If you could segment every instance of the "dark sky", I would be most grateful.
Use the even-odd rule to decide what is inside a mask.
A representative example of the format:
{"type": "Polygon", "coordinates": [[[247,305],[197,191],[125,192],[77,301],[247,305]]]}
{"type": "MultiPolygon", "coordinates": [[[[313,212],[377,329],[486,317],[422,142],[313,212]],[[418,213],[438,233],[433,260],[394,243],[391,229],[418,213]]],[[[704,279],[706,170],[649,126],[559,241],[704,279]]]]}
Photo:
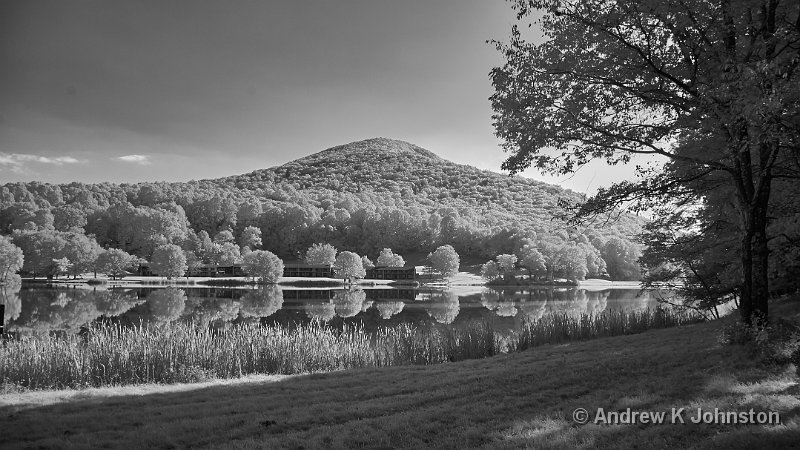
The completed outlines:
{"type": "MultiPolygon", "coordinates": [[[[113,1],[109,0],[0,0],[0,182],[38,180],[47,182],[181,180],[220,177],[273,166],[340,144],[378,136],[409,141],[450,160],[497,171],[505,157],[491,126],[489,70],[503,61],[487,39],[507,39],[515,15],[504,0],[224,1],[174,0],[113,1]]],[[[585,170],[563,184],[578,190],[593,189],[615,174],[606,169],[592,174],[585,170]]],[[[530,171],[524,175],[546,179],[530,171]]]]}

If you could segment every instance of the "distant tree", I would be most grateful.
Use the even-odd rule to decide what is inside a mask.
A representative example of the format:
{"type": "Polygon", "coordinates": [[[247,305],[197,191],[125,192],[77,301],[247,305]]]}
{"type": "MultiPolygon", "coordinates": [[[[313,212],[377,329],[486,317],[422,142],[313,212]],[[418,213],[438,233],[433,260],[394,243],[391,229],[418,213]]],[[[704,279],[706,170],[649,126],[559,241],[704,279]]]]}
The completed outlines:
{"type": "Polygon", "coordinates": [[[335,260],[334,269],[335,273],[338,278],[354,280],[352,279],[361,279],[366,276],[366,272],[363,266],[361,257],[360,257],[355,253],[347,251],[339,253],[335,260]]]}
{"type": "Polygon", "coordinates": [[[57,231],[70,231],[75,230],[83,232],[83,228],[87,225],[87,218],[85,213],[81,209],[71,205],[64,205],[52,210],[54,218],[54,226],[57,231]]]}
{"type": "Polygon", "coordinates": [[[22,269],[35,275],[44,275],[49,278],[55,275],[54,270],[56,268],[53,264],[53,259],[59,259],[65,256],[65,252],[68,242],[63,233],[58,232],[51,230],[43,230],[39,231],[22,231],[15,232],[12,238],[15,245],[22,249],[24,256],[24,264],[22,269]]]}
{"type": "Polygon", "coordinates": [[[505,279],[513,279],[514,277],[515,266],[518,259],[516,255],[510,254],[500,254],[496,258],[498,269],[503,275],[505,279]]]}
{"type": "Polygon", "coordinates": [[[376,262],[377,266],[398,267],[402,267],[406,264],[402,256],[394,254],[390,248],[383,248],[376,262]]]}
{"type": "Polygon", "coordinates": [[[481,270],[481,276],[485,279],[489,281],[496,280],[499,276],[499,267],[495,261],[489,261],[482,265],[481,270]]]}
{"type": "Polygon", "coordinates": [[[194,251],[190,250],[184,250],[184,254],[186,259],[187,269],[186,275],[188,280],[190,272],[194,272],[201,267],[203,263],[197,256],[194,251]]]}
{"type": "Polygon", "coordinates": [[[371,269],[375,267],[375,264],[365,255],[363,256],[362,257],[362,264],[365,269],[371,269]]]}
{"type": "Polygon", "coordinates": [[[120,249],[115,249],[111,248],[102,251],[97,258],[95,264],[97,271],[110,275],[114,279],[126,275],[126,269],[131,268],[137,264],[137,258],[120,249]]]}
{"type": "Polygon", "coordinates": [[[249,247],[252,251],[252,249],[256,249],[262,245],[261,233],[260,229],[254,226],[246,226],[242,232],[239,240],[240,246],[245,247],[249,247]]]}
{"type": "Polygon", "coordinates": [[[305,259],[306,264],[315,265],[333,265],[336,260],[337,249],[330,244],[316,243],[306,250],[305,259]]]}
{"type": "Polygon", "coordinates": [[[155,273],[170,279],[183,276],[188,268],[185,255],[180,247],[174,244],[163,244],[155,248],[150,264],[150,269],[155,273]]]}
{"type": "Polygon", "coordinates": [[[210,256],[211,263],[219,265],[231,265],[241,263],[241,254],[240,249],[234,242],[225,242],[220,244],[218,243],[213,244],[213,249],[210,256]]]}
{"type": "Polygon", "coordinates": [[[24,255],[22,250],[11,242],[11,240],[3,236],[0,236],[0,284],[6,284],[19,269],[23,266],[24,260],[24,255]]]}
{"type": "Polygon", "coordinates": [[[256,250],[247,254],[243,259],[243,270],[251,276],[258,278],[261,283],[275,283],[283,276],[284,265],[283,261],[274,254],[268,251],[262,250],[256,250]]]}
{"type": "Polygon", "coordinates": [[[532,245],[524,245],[519,251],[519,261],[522,266],[525,267],[529,275],[529,279],[532,279],[534,274],[541,275],[546,273],[546,265],[544,256],[532,245]]]}
{"type": "Polygon", "coordinates": [[[601,251],[602,256],[606,263],[606,269],[612,280],[639,280],[641,276],[638,260],[642,255],[640,248],[635,243],[615,237],[611,237],[606,243],[604,247],[601,251]]]}
{"type": "Polygon", "coordinates": [[[235,241],[234,235],[230,229],[225,229],[220,231],[215,235],[213,240],[215,244],[231,243],[235,241]]]}
{"type": "Polygon", "coordinates": [[[52,261],[51,266],[52,268],[48,271],[51,273],[57,278],[60,274],[68,274],[73,264],[67,257],[63,257],[59,258],[54,258],[52,261]]]}
{"type": "Polygon", "coordinates": [[[72,263],[67,273],[76,277],[85,272],[91,271],[95,264],[97,258],[102,250],[98,243],[92,238],[85,235],[78,231],[71,231],[66,234],[67,244],[64,249],[64,256],[68,258],[72,263]]]}
{"type": "Polygon", "coordinates": [[[457,274],[460,266],[460,260],[458,254],[452,246],[448,245],[439,246],[433,253],[428,254],[428,260],[434,270],[443,277],[447,278],[457,274]]]}

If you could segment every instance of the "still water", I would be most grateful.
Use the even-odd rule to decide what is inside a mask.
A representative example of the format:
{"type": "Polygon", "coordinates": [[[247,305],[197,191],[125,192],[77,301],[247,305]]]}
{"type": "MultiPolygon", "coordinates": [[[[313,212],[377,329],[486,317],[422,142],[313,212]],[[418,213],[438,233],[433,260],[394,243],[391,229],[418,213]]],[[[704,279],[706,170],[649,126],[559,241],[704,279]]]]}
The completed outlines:
{"type": "Polygon", "coordinates": [[[492,320],[496,325],[514,328],[526,320],[537,319],[549,313],[566,313],[572,315],[599,313],[610,310],[641,310],[658,306],[657,294],[633,289],[590,290],[573,288],[513,289],[497,289],[472,286],[457,286],[448,290],[368,288],[334,289],[298,289],[276,286],[257,288],[141,287],[105,289],[82,286],[35,287],[25,286],[16,290],[0,289],[0,302],[4,303],[6,332],[37,334],[55,331],[78,332],[81,327],[96,321],[111,320],[125,324],[183,321],[192,321],[216,327],[245,322],[279,323],[284,325],[320,321],[336,326],[348,323],[361,323],[366,329],[395,325],[405,322],[418,323],[461,324],[477,320],[492,320]]]}

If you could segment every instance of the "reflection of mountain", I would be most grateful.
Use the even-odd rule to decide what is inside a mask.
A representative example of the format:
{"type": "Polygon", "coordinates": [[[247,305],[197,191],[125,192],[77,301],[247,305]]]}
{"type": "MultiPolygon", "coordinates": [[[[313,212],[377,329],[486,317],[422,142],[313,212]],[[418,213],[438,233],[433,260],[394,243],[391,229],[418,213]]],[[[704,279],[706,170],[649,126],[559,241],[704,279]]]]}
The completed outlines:
{"type": "Polygon", "coordinates": [[[274,286],[266,286],[250,291],[241,298],[241,306],[239,312],[244,317],[269,317],[279,310],[283,304],[283,293],[280,287],[274,286]]]}

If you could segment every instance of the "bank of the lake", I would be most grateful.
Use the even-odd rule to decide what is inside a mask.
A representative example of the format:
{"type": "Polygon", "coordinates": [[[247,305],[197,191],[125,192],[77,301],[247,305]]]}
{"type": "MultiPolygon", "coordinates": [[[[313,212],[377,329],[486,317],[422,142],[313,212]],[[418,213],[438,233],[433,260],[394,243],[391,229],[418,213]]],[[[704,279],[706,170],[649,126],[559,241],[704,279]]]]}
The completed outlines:
{"type": "MultiPolygon", "coordinates": [[[[92,447],[321,448],[701,448],[792,448],[800,438],[800,389],[794,367],[763,366],[745,346],[719,344],[720,331],[733,317],[718,321],[616,337],[538,347],[522,352],[440,365],[375,368],[286,377],[255,377],[229,382],[215,382],[193,385],[143,386],[16,394],[0,396],[0,447],[92,447]],[[576,408],[585,408],[593,420],[599,407],[607,411],[667,411],[686,408],[685,423],[620,425],[576,424],[571,417],[576,408]],[[689,419],[699,407],[706,411],[772,411],[779,412],[782,425],[693,424],[689,419]]],[[[772,305],[773,316],[799,320],[797,299],[772,305]]]]}

